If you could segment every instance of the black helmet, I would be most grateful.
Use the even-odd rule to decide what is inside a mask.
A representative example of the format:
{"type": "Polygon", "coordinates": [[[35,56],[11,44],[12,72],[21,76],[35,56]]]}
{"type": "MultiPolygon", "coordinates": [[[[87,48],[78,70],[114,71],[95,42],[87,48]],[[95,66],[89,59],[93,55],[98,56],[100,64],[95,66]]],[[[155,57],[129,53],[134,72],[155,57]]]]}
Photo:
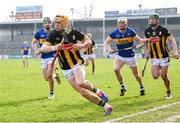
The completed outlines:
{"type": "Polygon", "coordinates": [[[151,14],[149,17],[149,19],[154,18],[158,20],[159,20],[159,14],[155,13],[151,14]]]}
{"type": "Polygon", "coordinates": [[[50,22],[51,24],[51,19],[49,17],[45,17],[43,20],[43,24],[45,22],[50,22]]]}

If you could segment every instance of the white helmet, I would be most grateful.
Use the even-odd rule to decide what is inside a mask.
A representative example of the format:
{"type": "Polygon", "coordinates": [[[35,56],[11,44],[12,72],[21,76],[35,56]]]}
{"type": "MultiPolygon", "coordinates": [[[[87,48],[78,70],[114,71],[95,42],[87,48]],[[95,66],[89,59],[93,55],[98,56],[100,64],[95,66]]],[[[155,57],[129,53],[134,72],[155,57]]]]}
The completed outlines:
{"type": "Polygon", "coordinates": [[[117,23],[121,22],[125,22],[127,25],[128,22],[127,17],[119,17],[117,21],[117,23]]]}

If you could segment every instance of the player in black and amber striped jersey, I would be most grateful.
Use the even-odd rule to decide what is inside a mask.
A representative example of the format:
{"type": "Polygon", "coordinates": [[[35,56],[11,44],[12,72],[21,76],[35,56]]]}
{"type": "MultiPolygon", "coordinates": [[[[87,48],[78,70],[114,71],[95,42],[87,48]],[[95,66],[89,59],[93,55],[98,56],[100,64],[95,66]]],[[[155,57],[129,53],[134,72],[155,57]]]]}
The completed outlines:
{"type": "Polygon", "coordinates": [[[156,13],[153,14],[149,16],[149,22],[150,26],[145,30],[145,35],[148,40],[149,40],[147,44],[145,49],[146,51],[146,57],[149,58],[150,56],[152,65],[151,69],[153,78],[156,79],[161,75],[162,80],[163,78],[164,84],[167,90],[167,94],[166,98],[171,98],[170,82],[167,76],[168,66],[170,61],[169,57],[167,44],[168,44],[169,41],[172,45],[173,51],[173,56],[176,60],[178,57],[177,46],[175,40],[173,36],[166,28],[162,27],[159,23],[159,15],[156,13]]]}
{"type": "Polygon", "coordinates": [[[90,39],[86,36],[80,32],[72,29],[69,21],[67,16],[57,15],[54,20],[55,26],[55,30],[50,33],[46,43],[44,43],[40,50],[40,52],[50,52],[56,50],[60,50],[58,57],[59,63],[61,67],[63,73],[72,87],[84,97],[90,101],[96,104],[102,106],[105,110],[105,114],[103,115],[110,115],[112,110],[112,106],[107,103],[108,99],[105,93],[99,89],[96,88],[90,81],[86,80],[85,79],[85,71],[83,65],[83,59],[81,56],[80,51],[81,49],[89,47],[92,43],[90,39]]]}
{"type": "Polygon", "coordinates": [[[90,33],[85,34],[90,38],[92,42],[91,46],[85,49],[84,54],[85,65],[86,67],[89,63],[89,59],[91,61],[92,65],[92,74],[94,74],[95,68],[95,60],[94,62],[95,57],[94,53],[95,47],[95,43],[93,39],[92,38],[92,34],[90,33]]]}

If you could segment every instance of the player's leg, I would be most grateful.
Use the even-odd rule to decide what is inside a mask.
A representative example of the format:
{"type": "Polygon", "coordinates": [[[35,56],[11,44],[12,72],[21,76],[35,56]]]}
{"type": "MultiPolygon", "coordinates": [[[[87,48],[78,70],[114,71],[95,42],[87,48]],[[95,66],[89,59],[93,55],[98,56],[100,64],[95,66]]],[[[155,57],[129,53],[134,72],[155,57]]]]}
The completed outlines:
{"type": "Polygon", "coordinates": [[[92,74],[94,74],[95,68],[95,62],[94,58],[90,58],[90,60],[92,64],[92,74]]]}
{"type": "Polygon", "coordinates": [[[142,78],[138,70],[136,65],[134,66],[130,66],[131,69],[133,74],[140,86],[140,93],[141,97],[143,95],[145,95],[145,91],[144,86],[142,80],[142,78]]]}
{"type": "Polygon", "coordinates": [[[29,64],[28,60],[28,56],[26,56],[26,66],[27,68],[29,64]]]}
{"type": "Polygon", "coordinates": [[[53,73],[54,68],[52,66],[51,68],[51,63],[48,63],[47,68],[47,75],[49,83],[50,93],[49,99],[55,98],[54,97],[54,86],[53,73]]]}
{"type": "Polygon", "coordinates": [[[88,55],[84,55],[84,61],[85,61],[84,65],[87,66],[89,65],[89,56],[88,55]]]}
{"type": "Polygon", "coordinates": [[[85,71],[83,67],[81,66],[80,66],[74,70],[74,74],[76,82],[80,85],[79,86],[89,90],[93,92],[106,102],[108,101],[108,98],[105,93],[101,90],[95,87],[89,80],[85,80],[85,71]]]}
{"type": "MultiPolygon", "coordinates": [[[[99,97],[93,93],[89,91],[90,90],[83,88],[85,87],[81,87],[82,84],[76,81],[75,77],[71,77],[69,80],[69,82],[73,88],[81,94],[81,96],[85,97],[86,99],[98,105],[102,106],[105,110],[104,116],[105,115],[110,115],[112,110],[112,106],[105,102],[99,97]]],[[[80,75],[80,73],[78,77],[79,79],[80,75]]],[[[74,73],[76,73],[75,71],[74,73]]],[[[77,74],[78,76],[78,73],[77,74]]]]}
{"type": "Polygon", "coordinates": [[[56,80],[58,84],[62,84],[61,83],[60,77],[58,71],[58,67],[57,63],[59,62],[55,62],[55,64],[53,66],[53,78],[56,80]]]}
{"type": "Polygon", "coordinates": [[[151,71],[153,79],[158,79],[160,75],[160,66],[158,65],[152,65],[151,67],[151,71]]]}
{"type": "Polygon", "coordinates": [[[165,86],[167,91],[167,95],[166,98],[171,98],[172,96],[171,95],[170,82],[167,75],[168,70],[168,66],[162,66],[161,69],[161,78],[163,79],[164,83],[165,86]]]}
{"type": "Polygon", "coordinates": [[[151,70],[152,76],[154,79],[158,79],[160,75],[160,66],[159,59],[152,59],[151,62],[152,66],[151,64],[151,70]]]}
{"type": "Polygon", "coordinates": [[[25,67],[25,56],[23,54],[23,59],[22,57],[23,63],[23,67],[25,67]]]}
{"type": "Polygon", "coordinates": [[[124,96],[124,94],[126,91],[122,76],[120,72],[121,69],[125,63],[123,63],[125,62],[119,59],[115,59],[114,62],[114,71],[117,79],[121,86],[120,92],[120,96],[124,96]]]}
{"type": "Polygon", "coordinates": [[[168,78],[168,74],[166,73],[168,73],[169,59],[170,58],[164,58],[166,59],[162,59],[160,64],[161,68],[160,67],[161,71],[160,75],[161,73],[161,76],[162,80],[163,78],[164,84],[167,90],[167,94],[166,98],[168,99],[172,97],[171,94],[170,84],[170,80],[168,78]]]}
{"type": "Polygon", "coordinates": [[[44,79],[49,82],[49,97],[47,98],[51,99],[54,98],[54,83],[53,79],[49,79],[51,78],[50,75],[50,68],[48,73],[48,59],[41,59],[42,68],[44,79]]]}

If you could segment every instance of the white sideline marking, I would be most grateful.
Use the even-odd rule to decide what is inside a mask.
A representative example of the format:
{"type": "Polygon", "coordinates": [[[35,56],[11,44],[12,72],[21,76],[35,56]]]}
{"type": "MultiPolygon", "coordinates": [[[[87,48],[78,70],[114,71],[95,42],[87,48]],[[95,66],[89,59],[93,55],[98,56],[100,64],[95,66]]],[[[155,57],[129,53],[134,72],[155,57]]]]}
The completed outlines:
{"type": "Polygon", "coordinates": [[[147,110],[140,112],[138,112],[134,114],[127,115],[113,119],[108,120],[103,122],[104,123],[117,122],[127,118],[133,117],[139,115],[140,115],[151,112],[156,111],[158,110],[167,108],[175,105],[180,104],[180,101],[170,104],[157,107],[147,110]]]}
{"type": "Polygon", "coordinates": [[[169,117],[168,118],[163,120],[159,122],[156,123],[162,123],[175,122],[176,120],[176,119],[180,118],[180,114],[176,115],[173,115],[169,117]]]}

